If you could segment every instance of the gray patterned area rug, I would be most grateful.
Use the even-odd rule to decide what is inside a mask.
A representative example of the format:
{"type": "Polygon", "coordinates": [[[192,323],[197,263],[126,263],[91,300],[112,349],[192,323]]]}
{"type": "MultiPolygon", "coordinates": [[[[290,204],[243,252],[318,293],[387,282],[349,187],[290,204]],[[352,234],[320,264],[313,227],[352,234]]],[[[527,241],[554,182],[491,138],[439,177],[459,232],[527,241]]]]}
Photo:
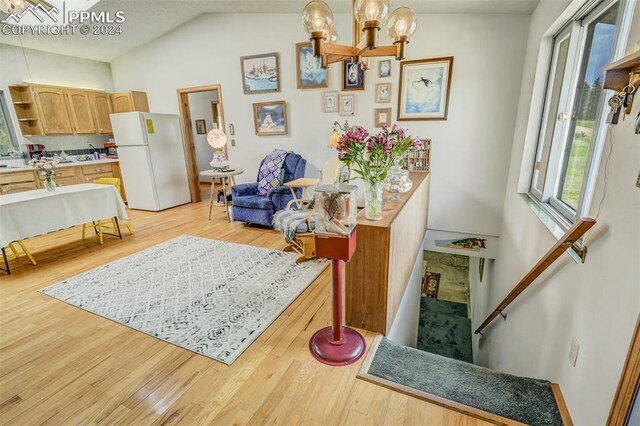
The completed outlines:
{"type": "Polygon", "coordinates": [[[309,285],[329,264],[317,259],[295,265],[296,254],[184,235],[81,274],[41,290],[44,294],[176,345],[230,365],[309,285]]]}

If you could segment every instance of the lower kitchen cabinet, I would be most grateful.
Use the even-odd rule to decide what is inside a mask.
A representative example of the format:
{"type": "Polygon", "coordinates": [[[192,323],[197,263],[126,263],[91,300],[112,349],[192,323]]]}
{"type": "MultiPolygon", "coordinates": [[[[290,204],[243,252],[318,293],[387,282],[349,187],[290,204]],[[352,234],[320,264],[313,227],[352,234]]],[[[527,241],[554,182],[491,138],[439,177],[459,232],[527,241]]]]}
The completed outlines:
{"type": "MultiPolygon", "coordinates": [[[[75,184],[90,183],[97,179],[106,177],[113,178],[121,178],[121,196],[126,203],[126,198],[124,190],[124,184],[121,177],[119,165],[116,161],[112,163],[101,163],[85,165],[58,167],[54,173],[54,180],[57,186],[61,187],[75,184]]],[[[44,177],[38,172],[34,170],[20,170],[20,171],[0,173],[0,193],[1,195],[32,190],[44,187],[44,177]]]]}

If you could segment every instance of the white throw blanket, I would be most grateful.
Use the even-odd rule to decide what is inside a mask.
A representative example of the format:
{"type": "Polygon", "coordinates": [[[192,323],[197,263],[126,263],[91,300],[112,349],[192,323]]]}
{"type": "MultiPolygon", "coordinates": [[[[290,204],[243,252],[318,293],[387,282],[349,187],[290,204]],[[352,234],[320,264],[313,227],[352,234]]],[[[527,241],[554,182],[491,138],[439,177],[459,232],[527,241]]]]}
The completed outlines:
{"type": "Polygon", "coordinates": [[[305,224],[305,231],[309,231],[306,227],[305,221],[310,210],[306,209],[300,210],[289,209],[287,210],[283,210],[276,212],[273,218],[273,228],[280,231],[284,238],[288,240],[294,239],[298,228],[300,225],[305,224]]]}

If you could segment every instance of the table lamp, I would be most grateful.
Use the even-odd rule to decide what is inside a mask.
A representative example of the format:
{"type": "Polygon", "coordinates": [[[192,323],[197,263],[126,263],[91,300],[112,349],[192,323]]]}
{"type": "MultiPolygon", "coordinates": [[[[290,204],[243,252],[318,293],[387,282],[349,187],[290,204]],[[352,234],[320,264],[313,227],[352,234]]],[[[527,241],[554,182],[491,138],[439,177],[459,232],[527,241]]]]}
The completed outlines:
{"type": "Polygon", "coordinates": [[[225,154],[223,149],[227,142],[227,138],[225,133],[220,129],[213,129],[207,133],[207,141],[210,146],[214,148],[214,152],[212,161],[210,163],[214,170],[219,171],[226,170],[229,165],[229,161],[226,159],[225,154]]]}

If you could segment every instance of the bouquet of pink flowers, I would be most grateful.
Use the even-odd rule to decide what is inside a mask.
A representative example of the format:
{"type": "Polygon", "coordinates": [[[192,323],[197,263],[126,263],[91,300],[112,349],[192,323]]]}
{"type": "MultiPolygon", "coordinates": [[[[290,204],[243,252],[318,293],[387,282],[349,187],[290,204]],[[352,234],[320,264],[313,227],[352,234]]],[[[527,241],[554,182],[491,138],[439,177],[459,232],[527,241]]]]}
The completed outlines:
{"type": "Polygon", "coordinates": [[[33,167],[41,172],[39,173],[44,177],[45,181],[44,183],[47,190],[51,191],[55,190],[55,183],[53,180],[55,166],[56,168],[59,164],[59,160],[57,158],[43,157],[39,158],[41,159],[32,159],[28,162],[29,166],[33,167]]]}
{"type": "Polygon", "coordinates": [[[350,127],[340,138],[337,147],[339,159],[348,165],[351,170],[365,181],[365,211],[367,219],[376,220],[382,218],[382,186],[392,165],[401,159],[405,152],[414,148],[422,148],[422,140],[407,135],[406,130],[396,125],[389,127],[385,125],[380,133],[370,136],[367,130],[359,126],[350,127]]]}
{"type": "Polygon", "coordinates": [[[422,147],[422,141],[418,138],[414,138],[406,135],[406,130],[396,125],[389,127],[385,125],[380,133],[370,136],[367,130],[359,126],[350,127],[341,137],[337,147],[339,158],[350,167],[354,166],[353,171],[361,177],[365,182],[372,183],[382,182],[386,179],[388,171],[395,161],[401,159],[404,153],[410,149],[422,147]]]}

